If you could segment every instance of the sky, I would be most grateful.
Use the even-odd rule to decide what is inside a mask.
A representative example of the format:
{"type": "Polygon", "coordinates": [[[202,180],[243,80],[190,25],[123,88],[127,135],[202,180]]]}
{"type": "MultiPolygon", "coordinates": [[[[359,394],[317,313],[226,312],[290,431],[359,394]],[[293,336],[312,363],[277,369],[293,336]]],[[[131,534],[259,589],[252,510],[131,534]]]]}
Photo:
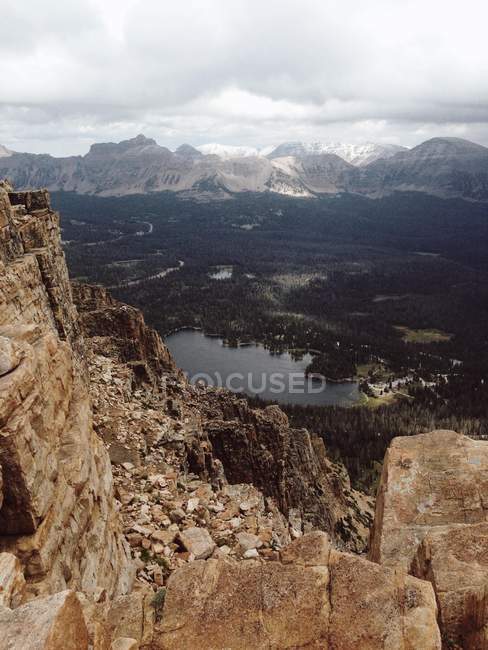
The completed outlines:
{"type": "Polygon", "coordinates": [[[290,140],[361,142],[388,142],[412,146],[437,135],[464,137],[488,145],[488,3],[484,0],[200,0],[0,0],[0,143],[16,151],[68,155],[85,153],[93,142],[119,141],[142,133],[173,149],[185,142],[197,145],[212,142],[263,147],[290,140]]]}

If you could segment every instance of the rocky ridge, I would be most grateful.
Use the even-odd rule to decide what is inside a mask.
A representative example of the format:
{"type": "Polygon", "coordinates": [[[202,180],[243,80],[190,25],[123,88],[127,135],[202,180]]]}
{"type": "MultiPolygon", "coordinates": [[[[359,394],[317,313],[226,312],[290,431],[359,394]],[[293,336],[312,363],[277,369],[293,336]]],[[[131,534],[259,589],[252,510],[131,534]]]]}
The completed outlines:
{"type": "Polygon", "coordinates": [[[315,528],[327,530],[338,546],[360,552],[365,549],[371,517],[371,504],[366,497],[352,489],[344,468],[328,461],[322,441],[304,430],[291,430],[285,415],[275,406],[259,412],[248,407],[247,402],[225,391],[191,386],[176,368],[158,336],[144,324],[140,312],[112,300],[104,289],[74,284],[74,295],[80,316],[90,377],[95,428],[107,446],[112,463],[117,496],[120,502],[126,535],[139,565],[139,577],[146,582],[161,585],[172,570],[193,559],[228,556],[240,559],[255,557],[276,561],[280,549],[290,541],[315,528]]]}
{"type": "Polygon", "coordinates": [[[0,221],[1,235],[0,258],[0,460],[3,483],[0,517],[0,549],[19,557],[26,579],[26,593],[36,596],[68,588],[81,589],[93,595],[101,587],[114,596],[130,590],[133,577],[127,546],[121,534],[119,521],[113,498],[108,454],[93,429],[87,383],[81,356],[82,340],[59,236],[58,217],[50,210],[47,192],[13,193],[0,186],[0,221]],[[102,543],[101,549],[93,545],[94,538],[102,543]]]}
{"type": "Polygon", "coordinates": [[[488,648],[488,609],[486,605],[488,578],[488,442],[470,439],[451,431],[435,431],[428,434],[395,438],[386,454],[377,502],[369,556],[374,561],[389,567],[408,571],[415,576],[431,582],[435,590],[439,609],[439,617],[445,647],[471,650],[488,648]]]}
{"type": "MultiPolygon", "coordinates": [[[[102,288],[70,285],[60,240],[58,215],[51,210],[47,191],[15,192],[4,183],[0,189],[1,210],[0,343],[0,458],[2,482],[0,517],[0,561],[3,602],[2,623],[7,631],[16,630],[20,620],[38,617],[40,627],[33,634],[46,649],[60,626],[75,630],[84,648],[79,617],[88,624],[87,638],[99,648],[103,638],[124,632],[113,620],[121,598],[134,612],[132,630],[140,630],[139,620],[154,613],[143,586],[149,585],[149,594],[163,585],[173,570],[202,557],[277,560],[280,548],[316,525],[328,530],[339,545],[360,550],[364,547],[369,523],[368,504],[348,486],[344,470],[327,462],[322,443],[305,432],[293,432],[278,408],[256,413],[246,403],[226,393],[191,387],[173,362],[157,333],[147,328],[139,311],[116,302],[102,288]],[[240,440],[237,447],[224,441],[234,436],[240,440]],[[231,456],[240,449],[239,464],[231,456]],[[226,478],[226,464],[233,480],[226,478]]],[[[17,647],[30,641],[32,636],[18,637],[17,647]]]]}

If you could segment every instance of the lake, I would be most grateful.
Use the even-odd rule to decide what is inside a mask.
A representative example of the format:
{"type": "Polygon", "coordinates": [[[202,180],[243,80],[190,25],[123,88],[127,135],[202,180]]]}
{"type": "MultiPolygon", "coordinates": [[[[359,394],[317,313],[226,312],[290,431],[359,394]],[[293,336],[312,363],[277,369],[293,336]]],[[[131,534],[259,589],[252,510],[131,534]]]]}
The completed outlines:
{"type": "Polygon", "coordinates": [[[360,395],[357,383],[327,383],[305,377],[304,372],[313,357],[308,353],[298,360],[289,353],[273,354],[263,346],[258,344],[247,345],[236,348],[225,346],[221,338],[205,336],[202,332],[193,330],[182,330],[167,337],[165,341],[177,364],[187,375],[192,383],[203,380],[207,385],[222,386],[239,393],[244,392],[250,395],[257,395],[265,400],[280,403],[322,406],[338,405],[349,406],[358,402],[360,395]]]}

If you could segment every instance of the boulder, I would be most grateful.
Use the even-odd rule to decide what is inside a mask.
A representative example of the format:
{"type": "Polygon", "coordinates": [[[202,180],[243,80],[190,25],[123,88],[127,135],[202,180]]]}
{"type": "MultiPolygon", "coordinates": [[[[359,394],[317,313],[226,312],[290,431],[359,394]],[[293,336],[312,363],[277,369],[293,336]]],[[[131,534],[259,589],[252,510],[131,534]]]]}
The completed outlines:
{"type": "Polygon", "coordinates": [[[377,498],[376,509],[369,556],[373,561],[392,566],[400,566],[408,570],[419,545],[430,530],[438,526],[482,522],[487,520],[488,500],[488,442],[475,440],[451,431],[441,430],[409,437],[398,437],[393,440],[386,454],[377,498]]]}
{"type": "Polygon", "coordinates": [[[83,609],[85,620],[87,624],[89,645],[94,650],[125,650],[126,646],[131,650],[141,647],[148,648],[152,640],[155,611],[153,604],[154,592],[148,587],[143,588],[139,586],[131,594],[108,600],[106,592],[102,591],[99,595],[98,601],[88,598],[82,593],[77,594],[83,609]]]}
{"type": "Polygon", "coordinates": [[[88,636],[81,606],[75,593],[70,591],[64,591],[55,595],[34,600],[13,610],[5,608],[0,610],[1,647],[10,650],[88,650],[88,636]]]}
{"type": "Polygon", "coordinates": [[[327,569],[311,569],[308,573],[272,563],[264,565],[249,562],[241,563],[231,563],[225,559],[195,562],[175,572],[169,580],[161,626],[155,637],[156,647],[168,650],[215,650],[219,649],[240,650],[294,647],[299,648],[308,644],[317,643],[326,638],[329,603],[327,597],[328,574],[327,569]]]}
{"type": "Polygon", "coordinates": [[[331,547],[329,537],[325,534],[319,531],[315,531],[299,538],[284,548],[280,554],[280,559],[283,564],[291,564],[308,567],[313,566],[328,566],[331,547]]]}
{"type": "Polygon", "coordinates": [[[150,644],[153,634],[155,611],[151,603],[154,597],[152,590],[148,588],[136,590],[128,595],[120,597],[111,602],[109,608],[106,618],[106,623],[112,639],[124,638],[135,639],[142,647],[150,644]]]}
{"type": "Polygon", "coordinates": [[[474,440],[454,432],[441,430],[425,434],[394,439],[386,455],[378,494],[370,554],[370,558],[383,565],[411,571],[414,575],[431,582],[434,587],[439,608],[439,622],[446,647],[460,647],[470,650],[488,648],[488,522],[488,442],[474,440]]]}
{"type": "Polygon", "coordinates": [[[329,647],[335,650],[376,650],[380,648],[412,650],[434,650],[441,648],[441,639],[436,619],[437,609],[434,592],[430,583],[409,576],[405,573],[382,567],[359,557],[332,550],[330,556],[330,594],[331,612],[328,637],[329,647]]]}
{"type": "Polygon", "coordinates": [[[244,552],[255,549],[260,548],[263,544],[262,540],[257,536],[253,534],[245,532],[241,532],[236,534],[236,538],[243,553],[244,552]]]}
{"type": "Polygon", "coordinates": [[[178,538],[185,550],[192,554],[196,560],[202,560],[210,557],[217,546],[206,529],[196,527],[192,527],[180,532],[178,538]]]}

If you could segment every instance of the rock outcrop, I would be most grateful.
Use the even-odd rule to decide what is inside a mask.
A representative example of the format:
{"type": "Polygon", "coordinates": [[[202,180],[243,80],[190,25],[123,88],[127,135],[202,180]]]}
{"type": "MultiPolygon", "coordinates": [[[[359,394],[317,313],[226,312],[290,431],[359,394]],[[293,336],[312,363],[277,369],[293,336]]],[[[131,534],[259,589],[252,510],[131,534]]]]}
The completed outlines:
{"type": "Polygon", "coordinates": [[[28,648],[32,650],[88,650],[88,635],[81,605],[75,593],[71,591],[64,591],[51,596],[36,599],[13,610],[5,608],[0,610],[1,647],[10,650],[24,650],[28,648]]]}
{"type": "MultiPolygon", "coordinates": [[[[229,531],[226,520],[234,526],[228,540],[230,546],[238,545],[235,535],[242,531],[256,534],[262,527],[264,536],[260,553],[270,549],[270,527],[282,543],[315,528],[327,531],[336,542],[353,551],[362,551],[366,547],[371,521],[371,504],[365,496],[353,490],[344,469],[327,458],[323,441],[305,430],[292,429],[285,414],[278,408],[251,409],[246,401],[226,391],[191,386],[174,366],[166,348],[157,334],[145,325],[140,312],[113,300],[102,290],[74,284],[74,293],[85,337],[85,349],[92,379],[92,395],[96,427],[109,447],[109,452],[115,465],[132,463],[132,480],[121,480],[122,492],[134,493],[134,482],[144,489],[145,479],[139,480],[139,475],[160,476],[159,485],[168,492],[172,483],[193,482],[194,490],[175,490],[162,513],[169,517],[171,510],[184,506],[188,500],[199,498],[198,507],[182,523],[191,527],[202,515],[202,508],[221,509],[227,514],[207,512],[204,516],[217,543],[229,531]],[[220,490],[226,482],[232,485],[251,485],[258,489],[246,511],[241,510],[241,501],[247,504],[244,496],[234,503],[230,487],[220,490]],[[205,493],[204,485],[211,486],[211,493],[205,493]],[[243,530],[244,518],[250,523],[243,530]],[[189,481],[188,472],[196,477],[189,481]]],[[[153,477],[148,503],[155,505],[157,480],[153,477]]],[[[126,524],[151,525],[146,516],[126,524]]],[[[132,501],[124,510],[137,510],[132,501]]],[[[119,471],[115,469],[117,483],[119,471]]]]}
{"type": "Polygon", "coordinates": [[[390,648],[432,650],[440,648],[440,636],[436,621],[436,604],[432,588],[428,583],[331,548],[327,535],[317,532],[304,536],[283,550],[280,562],[263,564],[255,561],[237,563],[226,560],[214,560],[193,563],[173,574],[168,584],[161,623],[156,628],[155,647],[166,650],[217,649],[240,650],[278,648],[334,648],[338,650],[390,648]]]}
{"type": "Polygon", "coordinates": [[[127,546],[122,534],[112,492],[112,479],[108,454],[93,429],[85,366],[80,354],[83,344],[59,236],[58,215],[50,209],[47,192],[13,193],[7,185],[0,186],[0,461],[3,487],[0,514],[0,549],[14,555],[20,560],[26,579],[24,598],[52,593],[69,588],[82,590],[91,595],[102,588],[112,595],[128,592],[133,579],[132,565],[127,546]]]}
{"type": "Polygon", "coordinates": [[[79,321],[85,336],[89,338],[110,339],[112,346],[112,355],[116,355],[117,359],[129,366],[140,379],[150,382],[154,387],[158,385],[164,375],[169,373],[177,377],[181,375],[176,366],[168,350],[155,330],[146,326],[141,312],[131,306],[119,303],[112,298],[105,288],[73,283],[72,288],[75,302],[79,307],[79,321]]]}
{"type": "Polygon", "coordinates": [[[460,647],[470,650],[488,648],[488,610],[487,605],[488,565],[488,442],[473,440],[451,431],[435,431],[428,434],[393,439],[386,456],[377,500],[375,520],[371,543],[370,558],[385,566],[400,567],[425,580],[429,580],[434,587],[439,607],[440,624],[446,648],[460,647]]]}
{"type": "Polygon", "coordinates": [[[317,528],[329,532],[334,539],[343,543],[345,547],[360,553],[366,546],[371,521],[367,500],[351,488],[346,472],[339,466],[332,463],[327,457],[323,440],[303,429],[290,428],[286,415],[277,407],[271,406],[261,410],[251,409],[245,400],[239,400],[225,392],[220,392],[200,407],[207,415],[203,428],[212,446],[212,453],[222,462],[228,481],[238,483],[252,483],[266,495],[274,498],[282,511],[296,520],[298,532],[304,532],[317,528]]]}
{"type": "Polygon", "coordinates": [[[375,521],[371,538],[370,559],[389,566],[401,566],[408,569],[422,540],[429,531],[438,526],[481,522],[488,521],[488,443],[471,439],[451,431],[434,431],[427,434],[395,438],[386,453],[376,504],[375,521]]]}
{"type": "Polygon", "coordinates": [[[422,579],[428,580],[434,585],[439,609],[439,622],[447,647],[459,647],[469,650],[483,649],[488,647],[488,613],[487,609],[488,569],[488,522],[479,524],[444,526],[437,527],[428,532],[418,549],[412,565],[412,573],[422,579]]]}

